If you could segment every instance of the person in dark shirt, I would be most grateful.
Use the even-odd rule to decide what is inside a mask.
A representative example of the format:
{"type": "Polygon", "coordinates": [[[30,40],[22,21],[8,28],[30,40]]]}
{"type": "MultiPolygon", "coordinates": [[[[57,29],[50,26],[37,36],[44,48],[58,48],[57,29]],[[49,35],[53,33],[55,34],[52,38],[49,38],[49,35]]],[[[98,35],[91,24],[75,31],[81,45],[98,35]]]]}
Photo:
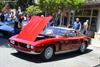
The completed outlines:
{"type": "Polygon", "coordinates": [[[18,34],[21,30],[21,26],[19,22],[15,21],[14,26],[14,30],[15,34],[18,34]]]}
{"type": "Polygon", "coordinates": [[[1,20],[3,23],[5,18],[3,12],[1,15],[1,20]]]}
{"type": "Polygon", "coordinates": [[[47,25],[47,27],[53,26],[53,20],[50,20],[47,25]]]}
{"type": "Polygon", "coordinates": [[[14,25],[14,34],[16,34],[20,33],[22,27],[21,22],[19,22],[17,17],[16,17],[14,25]]]}

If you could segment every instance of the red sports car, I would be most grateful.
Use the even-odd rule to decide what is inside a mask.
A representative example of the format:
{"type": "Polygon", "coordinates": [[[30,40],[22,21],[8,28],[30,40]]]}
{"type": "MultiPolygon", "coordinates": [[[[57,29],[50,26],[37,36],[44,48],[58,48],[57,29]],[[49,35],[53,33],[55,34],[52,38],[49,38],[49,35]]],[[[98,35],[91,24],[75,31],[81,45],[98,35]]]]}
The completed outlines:
{"type": "Polygon", "coordinates": [[[56,54],[66,53],[67,52],[78,51],[82,53],[84,53],[85,52],[87,47],[89,44],[91,39],[89,38],[91,37],[85,36],[82,34],[73,29],[69,28],[61,27],[46,27],[46,25],[52,17],[42,17],[34,16],[22,30],[18,35],[12,36],[9,40],[10,44],[9,45],[13,48],[17,50],[18,52],[22,52],[30,54],[36,54],[40,55],[43,60],[47,61],[49,60],[56,54]]]}

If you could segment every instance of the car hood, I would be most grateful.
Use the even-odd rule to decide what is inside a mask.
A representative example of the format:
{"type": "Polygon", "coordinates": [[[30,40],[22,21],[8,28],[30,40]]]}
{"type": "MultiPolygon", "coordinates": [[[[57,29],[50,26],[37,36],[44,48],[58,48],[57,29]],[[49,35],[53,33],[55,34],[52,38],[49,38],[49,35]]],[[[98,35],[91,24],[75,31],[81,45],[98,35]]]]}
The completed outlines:
{"type": "Polygon", "coordinates": [[[52,18],[51,16],[47,17],[33,16],[29,22],[27,24],[18,35],[16,38],[29,41],[35,41],[35,40],[40,33],[42,32],[46,25],[52,18]]]}

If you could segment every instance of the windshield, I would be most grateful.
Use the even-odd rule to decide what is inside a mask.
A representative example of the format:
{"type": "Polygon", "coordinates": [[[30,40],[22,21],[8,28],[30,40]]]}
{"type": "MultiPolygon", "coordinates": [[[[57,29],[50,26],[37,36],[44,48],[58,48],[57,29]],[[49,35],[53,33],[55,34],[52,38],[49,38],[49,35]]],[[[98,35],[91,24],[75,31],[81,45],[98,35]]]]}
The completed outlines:
{"type": "Polygon", "coordinates": [[[65,36],[63,35],[67,34],[67,30],[65,29],[58,28],[52,27],[48,27],[50,28],[45,29],[43,33],[41,34],[52,35],[56,35],[65,36]]]}

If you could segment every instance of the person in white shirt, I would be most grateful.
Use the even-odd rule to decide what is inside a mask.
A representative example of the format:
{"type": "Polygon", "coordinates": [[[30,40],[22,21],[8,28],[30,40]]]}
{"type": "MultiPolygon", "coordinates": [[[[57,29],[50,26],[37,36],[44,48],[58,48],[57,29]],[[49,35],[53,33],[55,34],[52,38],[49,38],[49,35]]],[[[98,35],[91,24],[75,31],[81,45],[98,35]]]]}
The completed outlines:
{"type": "Polygon", "coordinates": [[[89,24],[89,20],[86,20],[83,25],[83,34],[86,35],[87,35],[88,31],[89,24]]]}

